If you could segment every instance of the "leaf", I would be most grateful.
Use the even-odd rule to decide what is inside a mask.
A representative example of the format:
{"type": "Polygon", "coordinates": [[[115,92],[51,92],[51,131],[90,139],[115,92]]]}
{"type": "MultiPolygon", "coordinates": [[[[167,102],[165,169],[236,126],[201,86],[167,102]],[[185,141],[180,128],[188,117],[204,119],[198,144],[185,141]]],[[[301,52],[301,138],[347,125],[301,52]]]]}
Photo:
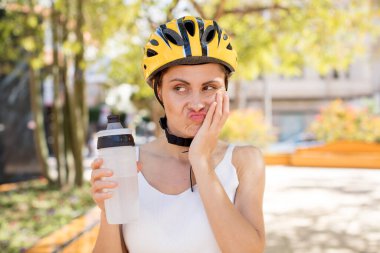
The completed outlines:
{"type": "Polygon", "coordinates": [[[33,37],[29,36],[30,37],[27,37],[21,40],[21,44],[24,49],[31,52],[35,50],[36,49],[36,45],[33,37]]]}

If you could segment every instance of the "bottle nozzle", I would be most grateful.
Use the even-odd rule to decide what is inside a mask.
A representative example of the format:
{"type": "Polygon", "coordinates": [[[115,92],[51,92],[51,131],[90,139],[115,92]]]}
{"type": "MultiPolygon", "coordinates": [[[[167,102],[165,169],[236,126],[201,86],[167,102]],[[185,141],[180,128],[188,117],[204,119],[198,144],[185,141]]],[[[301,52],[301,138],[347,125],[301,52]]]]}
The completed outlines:
{"type": "Polygon", "coordinates": [[[112,115],[107,116],[108,123],[107,124],[107,128],[106,128],[107,130],[112,129],[119,129],[124,128],[122,124],[121,125],[120,116],[118,115],[114,115],[110,114],[112,115]]]}
{"type": "Polygon", "coordinates": [[[107,119],[108,123],[119,123],[120,121],[120,116],[118,115],[112,115],[112,114],[108,116],[107,115],[107,119]]]}

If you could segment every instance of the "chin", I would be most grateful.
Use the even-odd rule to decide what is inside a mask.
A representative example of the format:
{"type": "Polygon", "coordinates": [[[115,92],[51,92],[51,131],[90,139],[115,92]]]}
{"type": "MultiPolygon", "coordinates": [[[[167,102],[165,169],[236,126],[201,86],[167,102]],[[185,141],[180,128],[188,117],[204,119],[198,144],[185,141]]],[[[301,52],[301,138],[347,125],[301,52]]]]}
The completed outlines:
{"type": "Polygon", "coordinates": [[[201,126],[201,125],[197,126],[193,126],[186,131],[186,135],[189,136],[186,138],[193,138],[197,133],[201,126]]]}

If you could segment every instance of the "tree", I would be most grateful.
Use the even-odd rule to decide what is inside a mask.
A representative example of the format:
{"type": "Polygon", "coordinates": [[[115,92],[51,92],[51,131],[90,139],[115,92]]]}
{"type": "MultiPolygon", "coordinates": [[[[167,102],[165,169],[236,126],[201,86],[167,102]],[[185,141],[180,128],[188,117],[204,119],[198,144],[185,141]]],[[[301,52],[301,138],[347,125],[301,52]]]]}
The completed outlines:
{"type": "MultiPolygon", "coordinates": [[[[8,47],[0,47],[6,53],[2,54],[2,59],[6,62],[17,61],[19,55],[26,52],[30,69],[30,80],[32,109],[36,124],[35,135],[35,140],[37,147],[37,153],[41,163],[43,175],[51,182],[60,186],[73,185],[81,186],[83,177],[83,157],[82,152],[84,144],[88,118],[85,97],[85,86],[83,74],[84,64],[84,49],[82,29],[83,25],[83,8],[81,0],[73,1],[63,0],[51,1],[49,8],[39,5],[39,1],[28,0],[17,3],[6,3],[5,8],[5,16],[9,18],[2,23],[5,33],[0,34],[5,42],[9,36],[21,39],[9,42],[16,48],[22,47],[22,50],[4,50],[8,47]],[[43,79],[47,76],[52,76],[54,84],[54,96],[52,120],[53,148],[56,161],[57,178],[52,178],[49,173],[52,168],[48,168],[47,157],[47,147],[43,123],[43,112],[41,87],[43,79]],[[43,30],[49,28],[52,35],[52,62],[47,62],[42,61],[45,55],[43,30]],[[15,22],[14,17],[23,16],[22,22],[15,22]],[[74,70],[74,75],[70,75],[69,68],[74,70]]],[[[13,69],[11,64],[8,69],[13,69]]]]}
{"type": "MultiPolygon", "coordinates": [[[[186,13],[216,20],[226,29],[233,38],[233,46],[238,50],[239,66],[234,80],[252,80],[258,77],[273,73],[289,76],[301,75],[304,67],[311,67],[323,75],[334,69],[339,70],[345,70],[355,58],[366,50],[368,37],[379,32],[372,19],[379,14],[369,1],[353,0],[345,1],[323,0],[297,1],[293,0],[253,1],[243,1],[209,0],[168,1],[165,5],[160,1],[127,1],[132,3],[124,4],[120,1],[114,0],[107,4],[107,8],[93,15],[97,19],[104,20],[101,26],[108,31],[106,38],[117,36],[118,45],[122,45],[125,50],[112,60],[109,74],[116,84],[124,82],[133,83],[140,85],[140,92],[134,97],[137,101],[153,95],[142,78],[142,73],[140,65],[143,51],[141,49],[155,26],[172,18],[181,16],[186,13]],[[111,5],[117,5],[119,12],[115,13],[111,5]]],[[[104,1],[97,1],[98,4],[104,4],[104,1]]],[[[100,27],[98,22],[95,27],[100,27]]]]}
{"type": "Polygon", "coordinates": [[[29,5],[24,5],[24,8],[19,8],[19,5],[13,4],[4,5],[0,6],[0,78],[4,81],[0,83],[5,94],[5,86],[14,84],[5,82],[7,79],[12,80],[21,75],[27,76],[29,81],[29,86],[31,106],[36,127],[34,134],[38,159],[40,163],[43,175],[48,175],[48,165],[47,161],[48,155],[48,150],[45,136],[42,107],[41,86],[40,80],[42,73],[37,70],[41,65],[43,42],[43,31],[41,27],[43,20],[42,16],[38,14],[31,7],[34,3],[29,1],[29,5]],[[26,66],[21,73],[20,66],[25,64],[26,66]]]}
{"type": "Polygon", "coordinates": [[[73,184],[78,186],[82,186],[83,176],[83,150],[87,128],[88,113],[86,105],[84,74],[84,47],[82,30],[83,26],[83,5],[81,0],[73,1],[63,0],[61,1],[51,1],[51,9],[50,22],[52,30],[53,56],[53,61],[51,66],[54,83],[53,126],[54,145],[55,155],[57,161],[58,181],[58,185],[73,184]],[[74,76],[69,75],[68,70],[70,67],[74,69],[74,76]]]}
{"type": "MultiPolygon", "coordinates": [[[[140,86],[139,92],[133,96],[133,100],[141,107],[153,107],[152,111],[157,112],[159,105],[152,99],[153,93],[143,79],[141,65],[144,44],[155,27],[159,24],[186,14],[199,15],[205,18],[216,19],[220,24],[233,38],[233,45],[238,52],[239,64],[237,72],[233,77],[238,85],[240,80],[250,80],[272,73],[292,76],[301,74],[304,67],[312,67],[323,75],[332,69],[345,69],[353,59],[365,51],[367,39],[379,30],[372,20],[378,13],[369,0],[349,0],[345,1],[323,0],[298,1],[294,0],[251,1],[201,0],[174,0],[170,1],[146,0],[112,0],[76,1],[62,0],[51,1],[50,6],[40,7],[37,0],[29,0],[16,3],[6,3],[5,16],[23,13],[25,17],[17,21],[4,18],[0,25],[2,29],[1,40],[10,43],[7,38],[14,37],[18,40],[11,40],[14,46],[22,45],[29,56],[28,60],[34,80],[31,84],[34,101],[35,120],[37,124],[36,137],[40,152],[40,156],[46,167],[46,144],[42,139],[44,135],[41,123],[41,80],[47,75],[53,75],[55,93],[53,121],[54,137],[54,154],[57,159],[58,179],[57,183],[61,185],[68,183],[80,185],[82,180],[82,151],[87,125],[87,113],[83,73],[85,65],[84,48],[90,45],[98,49],[98,59],[108,57],[111,62],[107,71],[111,81],[108,86],[130,83],[140,86]],[[53,41],[53,61],[49,63],[43,61],[42,38],[43,27],[36,26],[36,20],[50,25],[53,41]],[[70,68],[74,69],[74,75],[70,75],[70,68]]],[[[5,42],[0,47],[0,59],[19,59],[19,51],[8,50],[5,42]]],[[[12,68],[12,63],[0,67],[2,72],[12,68]]],[[[4,11],[0,11],[0,18],[4,16],[4,11]]],[[[47,167],[44,172],[48,178],[47,167]]],[[[158,117],[155,112],[152,117],[158,117]]]]}

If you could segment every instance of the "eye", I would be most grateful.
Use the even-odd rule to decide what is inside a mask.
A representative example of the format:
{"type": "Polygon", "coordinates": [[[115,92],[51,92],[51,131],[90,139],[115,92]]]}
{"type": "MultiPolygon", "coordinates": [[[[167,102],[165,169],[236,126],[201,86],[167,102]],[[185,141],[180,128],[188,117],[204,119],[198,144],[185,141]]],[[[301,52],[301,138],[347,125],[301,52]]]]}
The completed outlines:
{"type": "Polygon", "coordinates": [[[217,90],[218,88],[212,85],[205,85],[203,88],[204,91],[208,91],[217,90]]]}
{"type": "Polygon", "coordinates": [[[180,92],[185,92],[186,90],[186,88],[185,87],[181,85],[178,85],[174,87],[174,90],[180,92]]]}

